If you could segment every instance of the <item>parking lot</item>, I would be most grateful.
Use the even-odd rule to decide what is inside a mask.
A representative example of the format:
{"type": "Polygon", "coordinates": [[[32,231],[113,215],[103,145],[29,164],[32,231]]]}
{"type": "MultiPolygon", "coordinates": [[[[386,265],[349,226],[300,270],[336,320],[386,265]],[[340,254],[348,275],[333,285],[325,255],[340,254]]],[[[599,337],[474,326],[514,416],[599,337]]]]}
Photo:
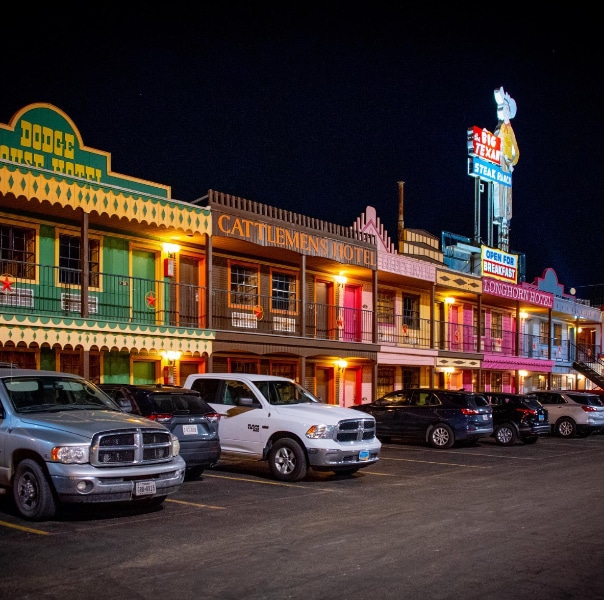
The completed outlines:
{"type": "Polygon", "coordinates": [[[311,472],[305,481],[289,484],[274,481],[263,463],[223,460],[198,480],[187,482],[157,510],[71,509],[57,520],[35,524],[18,518],[7,498],[0,496],[0,553],[3,597],[65,599],[105,596],[112,598],[321,599],[482,598],[604,598],[604,435],[565,440],[547,436],[534,445],[497,446],[493,440],[439,451],[420,444],[385,443],[380,462],[348,478],[311,472]]]}

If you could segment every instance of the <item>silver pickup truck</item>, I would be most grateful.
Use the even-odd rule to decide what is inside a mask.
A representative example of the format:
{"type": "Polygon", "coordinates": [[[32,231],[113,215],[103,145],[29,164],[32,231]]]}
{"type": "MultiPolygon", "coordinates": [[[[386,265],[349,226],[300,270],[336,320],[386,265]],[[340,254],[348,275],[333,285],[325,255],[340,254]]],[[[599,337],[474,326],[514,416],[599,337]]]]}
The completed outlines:
{"type": "Polygon", "coordinates": [[[105,394],[88,381],[76,375],[56,372],[9,368],[0,368],[0,488],[11,489],[17,510],[26,519],[37,521],[53,518],[62,503],[90,503],[127,502],[148,506],[161,504],[168,495],[178,490],[184,479],[185,462],[179,455],[179,442],[163,425],[124,412],[105,394]]]}

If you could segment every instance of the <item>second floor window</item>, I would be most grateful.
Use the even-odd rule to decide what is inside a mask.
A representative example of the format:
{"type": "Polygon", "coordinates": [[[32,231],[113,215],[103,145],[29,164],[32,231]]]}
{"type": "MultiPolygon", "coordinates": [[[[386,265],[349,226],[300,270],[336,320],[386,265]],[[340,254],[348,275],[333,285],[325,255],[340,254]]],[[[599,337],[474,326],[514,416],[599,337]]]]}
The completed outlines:
{"type": "Polygon", "coordinates": [[[394,325],[395,303],[395,293],[390,290],[378,291],[377,304],[377,317],[379,325],[394,325]]]}
{"type": "Polygon", "coordinates": [[[0,272],[18,278],[31,279],[35,279],[35,255],[36,233],[34,229],[29,229],[7,225],[0,225],[0,272]]]}
{"type": "Polygon", "coordinates": [[[235,305],[252,307],[258,303],[258,295],[259,291],[258,284],[258,269],[239,265],[231,265],[230,287],[231,297],[231,304],[235,305]]]}
{"type": "Polygon", "coordinates": [[[562,325],[559,323],[554,323],[553,326],[553,345],[556,346],[561,346],[562,344],[562,325]]]}
{"type": "Polygon", "coordinates": [[[500,338],[503,336],[503,316],[501,313],[493,312],[491,315],[491,337],[500,338]]]}
{"type": "Polygon", "coordinates": [[[273,310],[277,311],[296,312],[296,279],[295,275],[275,272],[272,275],[272,294],[271,301],[273,310]]]}
{"type": "MultiPolygon", "coordinates": [[[[64,234],[60,234],[59,239],[59,280],[61,284],[76,285],[81,285],[82,278],[81,247],[81,241],[79,237],[64,234]]],[[[99,240],[93,239],[89,239],[89,252],[88,256],[89,280],[88,285],[92,287],[99,287],[100,248],[100,244],[99,240]]]]}
{"type": "Polygon", "coordinates": [[[550,340],[549,322],[545,321],[540,321],[540,344],[548,345],[550,340]]]}
{"type": "Polygon", "coordinates": [[[403,300],[403,325],[407,325],[409,328],[418,329],[419,327],[419,298],[416,296],[403,295],[402,302],[403,300]]]}

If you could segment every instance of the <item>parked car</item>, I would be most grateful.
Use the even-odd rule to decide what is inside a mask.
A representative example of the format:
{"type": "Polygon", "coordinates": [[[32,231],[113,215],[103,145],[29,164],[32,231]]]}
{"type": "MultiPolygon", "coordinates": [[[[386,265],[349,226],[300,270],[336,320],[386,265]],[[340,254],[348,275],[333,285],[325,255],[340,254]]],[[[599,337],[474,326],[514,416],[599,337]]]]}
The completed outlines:
{"type": "Polygon", "coordinates": [[[452,447],[456,442],[467,441],[476,441],[482,438],[491,436],[493,432],[492,408],[484,395],[471,392],[434,389],[409,389],[394,391],[385,395],[372,403],[357,405],[354,408],[372,415],[376,419],[378,439],[386,443],[393,437],[419,440],[429,443],[433,448],[443,449],[452,447]]]}
{"type": "Polygon", "coordinates": [[[533,392],[549,413],[549,417],[552,433],[564,438],[570,438],[576,436],[585,437],[593,433],[597,433],[604,429],[604,408],[598,395],[587,392],[568,390],[561,390],[553,391],[537,391],[533,392]]]}
{"type": "Polygon", "coordinates": [[[493,437],[499,445],[513,445],[518,440],[526,444],[532,444],[537,442],[540,435],[549,434],[551,430],[548,413],[535,395],[503,392],[484,392],[493,410],[493,437]]]}
{"type": "Polygon", "coordinates": [[[218,462],[221,452],[219,437],[219,414],[200,396],[199,392],[175,386],[155,384],[139,385],[99,384],[100,388],[111,396],[125,411],[151,419],[167,427],[180,440],[180,454],[186,462],[186,477],[190,479],[199,477],[205,469],[212,466],[218,462]]]}
{"type": "Polygon", "coordinates": [[[61,503],[96,503],[119,502],[149,506],[160,505],[168,495],[177,491],[183,482],[186,464],[179,455],[179,442],[163,424],[123,412],[120,407],[89,381],[76,375],[51,371],[9,368],[0,368],[0,487],[11,489],[16,508],[23,518],[38,521],[53,518],[61,503]]]}
{"type": "Polygon", "coordinates": [[[227,454],[248,459],[253,458],[267,462],[274,478],[290,482],[304,479],[309,468],[348,476],[379,461],[381,444],[376,436],[375,419],[348,408],[323,403],[304,387],[291,379],[279,376],[239,373],[206,373],[188,375],[184,387],[197,390],[221,416],[221,449],[227,454]]]}

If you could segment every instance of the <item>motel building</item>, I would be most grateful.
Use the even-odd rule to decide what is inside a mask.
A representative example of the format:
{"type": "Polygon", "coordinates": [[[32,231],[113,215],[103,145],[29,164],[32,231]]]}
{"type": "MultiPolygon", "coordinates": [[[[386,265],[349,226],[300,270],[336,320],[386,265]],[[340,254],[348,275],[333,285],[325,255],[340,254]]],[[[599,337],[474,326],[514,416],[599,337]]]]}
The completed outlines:
{"type": "Polygon", "coordinates": [[[523,281],[517,255],[482,245],[462,244],[442,249],[439,239],[424,231],[402,226],[402,183],[399,187],[399,238],[393,242],[370,205],[352,226],[343,226],[213,190],[192,201],[173,200],[170,187],[114,172],[109,152],[88,148],[80,131],[65,113],[50,104],[32,104],[18,111],[0,133],[0,360],[20,366],[78,373],[98,383],[182,383],[189,374],[203,372],[246,372],[282,375],[298,380],[327,402],[347,406],[368,402],[399,387],[428,386],[454,389],[528,391],[533,389],[593,387],[576,368],[601,354],[601,311],[565,291],[552,268],[531,284],[523,281]]]}

